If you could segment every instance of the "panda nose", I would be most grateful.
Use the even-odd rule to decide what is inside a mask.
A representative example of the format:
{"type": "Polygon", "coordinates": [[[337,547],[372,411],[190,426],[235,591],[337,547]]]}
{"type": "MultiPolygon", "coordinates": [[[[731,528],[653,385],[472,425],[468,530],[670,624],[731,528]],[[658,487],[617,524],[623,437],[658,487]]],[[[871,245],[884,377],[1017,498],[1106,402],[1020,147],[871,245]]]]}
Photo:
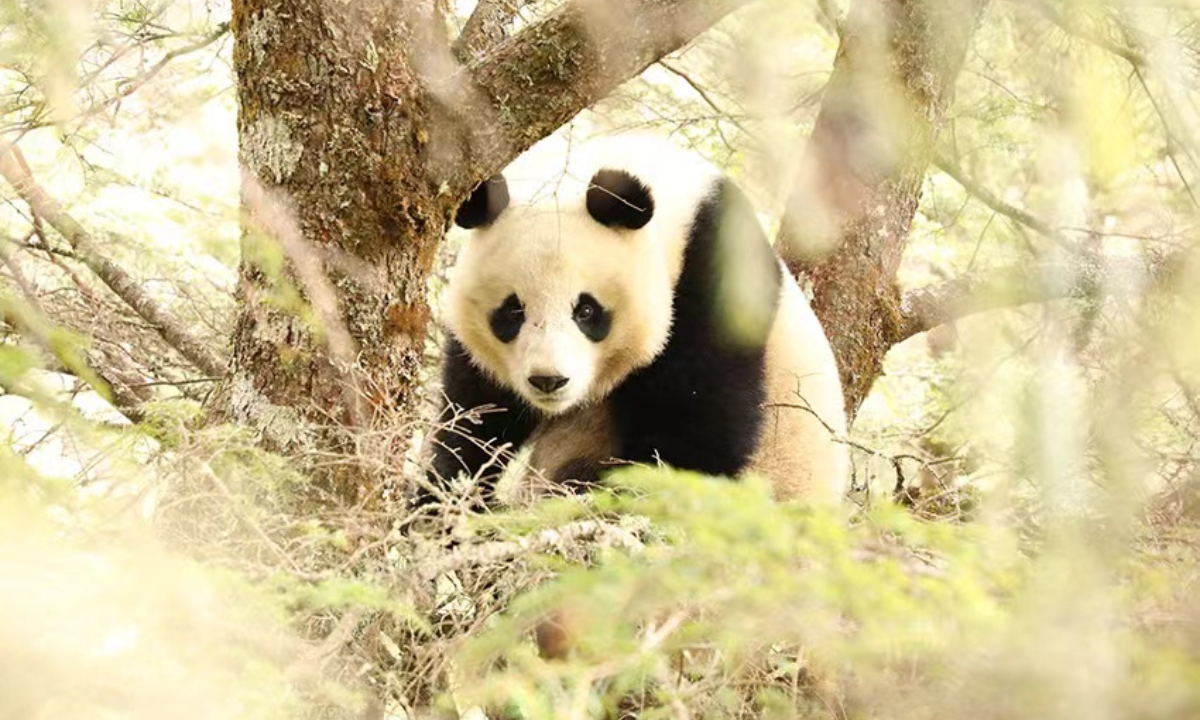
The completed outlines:
{"type": "Polygon", "coordinates": [[[552,393],[564,387],[570,381],[567,377],[556,375],[535,375],[528,378],[529,383],[538,390],[545,393],[552,393]]]}

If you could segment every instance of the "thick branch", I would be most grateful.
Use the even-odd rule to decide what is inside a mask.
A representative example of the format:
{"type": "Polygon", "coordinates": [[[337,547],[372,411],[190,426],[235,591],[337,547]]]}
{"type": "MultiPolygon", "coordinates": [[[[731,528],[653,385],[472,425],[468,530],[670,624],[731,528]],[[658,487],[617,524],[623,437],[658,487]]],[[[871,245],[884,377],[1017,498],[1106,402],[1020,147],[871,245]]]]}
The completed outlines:
{"type": "Polygon", "coordinates": [[[480,0],[452,46],[452,51],[457,58],[464,61],[483,55],[491,48],[503,41],[520,10],[532,0],[480,0]]]}
{"type": "Polygon", "coordinates": [[[75,251],[79,259],[131,308],[152,326],[173,348],[208,375],[219,376],[225,374],[226,362],[197,338],[191,334],[183,322],[171,314],[145,292],[144,288],[122,268],[98,252],[94,241],[85,229],[73,218],[39,185],[19,158],[15,146],[0,145],[0,174],[13,186],[17,193],[29,206],[34,215],[43,219],[63,236],[75,251]]]}
{"type": "Polygon", "coordinates": [[[465,97],[452,98],[460,124],[471,128],[468,172],[458,172],[453,184],[464,193],[476,181],[502,168],[505,164],[663,56],[678,49],[707,28],[750,0],[572,0],[532,27],[526,29],[469,68],[472,89],[465,97]]]}
{"type": "Polygon", "coordinates": [[[1172,255],[1165,259],[1145,263],[1096,257],[1080,258],[1069,263],[1043,263],[975,273],[943,283],[905,292],[900,303],[900,320],[894,327],[890,341],[897,343],[941,325],[978,313],[1033,303],[1072,298],[1094,300],[1106,295],[1134,294],[1146,287],[1160,285],[1172,276],[1183,260],[1172,255]]]}

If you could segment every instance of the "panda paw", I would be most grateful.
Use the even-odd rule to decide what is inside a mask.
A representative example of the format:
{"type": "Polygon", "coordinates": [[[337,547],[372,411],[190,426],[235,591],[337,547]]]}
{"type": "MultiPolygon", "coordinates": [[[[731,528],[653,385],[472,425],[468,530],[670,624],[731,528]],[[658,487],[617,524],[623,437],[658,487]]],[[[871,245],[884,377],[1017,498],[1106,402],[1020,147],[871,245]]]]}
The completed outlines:
{"type": "Polygon", "coordinates": [[[602,473],[625,464],[614,461],[600,461],[593,458],[587,458],[581,457],[566,463],[557,469],[553,474],[551,478],[555,485],[569,491],[574,494],[584,494],[593,490],[600,485],[602,473]]]}

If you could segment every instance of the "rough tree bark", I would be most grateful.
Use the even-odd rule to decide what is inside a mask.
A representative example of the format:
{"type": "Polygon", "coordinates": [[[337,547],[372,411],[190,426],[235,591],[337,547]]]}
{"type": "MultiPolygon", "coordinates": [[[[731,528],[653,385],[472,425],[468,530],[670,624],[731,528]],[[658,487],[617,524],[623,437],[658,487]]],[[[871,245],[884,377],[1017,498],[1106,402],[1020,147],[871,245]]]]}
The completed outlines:
{"type": "MultiPolygon", "coordinates": [[[[484,33],[470,41],[468,66],[456,63],[438,3],[369,1],[346,3],[306,0],[281,5],[261,0],[233,1],[234,59],[238,80],[240,158],[243,165],[243,253],[231,376],[225,390],[230,417],[260,429],[268,445],[287,450],[313,443],[326,447],[334,435],[312,430],[316,426],[359,426],[390,410],[412,411],[429,312],[425,286],[452,209],[471,187],[664,54],[673,51],[746,0],[572,0],[498,46],[484,33]]],[[[333,485],[347,500],[356,497],[353,474],[333,485]]],[[[498,22],[486,17],[470,27],[498,22]]]]}
{"type": "Polygon", "coordinates": [[[935,141],[944,123],[954,84],[986,0],[857,0],[844,24],[832,75],[809,142],[805,167],[782,223],[779,240],[791,270],[812,287],[814,309],[830,333],[847,397],[847,408],[852,417],[879,375],[886,352],[899,339],[904,320],[895,279],[935,141]],[[831,245],[836,249],[823,256],[817,249],[831,245]]]}

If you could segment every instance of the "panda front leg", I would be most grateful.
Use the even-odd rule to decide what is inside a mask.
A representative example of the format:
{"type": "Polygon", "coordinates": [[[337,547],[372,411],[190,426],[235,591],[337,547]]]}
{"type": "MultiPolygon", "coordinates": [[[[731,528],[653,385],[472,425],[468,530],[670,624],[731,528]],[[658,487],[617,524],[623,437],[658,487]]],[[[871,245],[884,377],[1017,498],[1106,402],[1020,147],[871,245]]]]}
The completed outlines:
{"type": "Polygon", "coordinates": [[[632,463],[663,464],[679,469],[732,478],[738,476],[749,464],[758,446],[763,424],[762,406],[765,401],[764,372],[764,352],[759,349],[729,349],[694,340],[695,350],[689,351],[687,343],[668,348],[655,363],[628,379],[611,397],[619,457],[632,463]]]}
{"type": "Polygon", "coordinates": [[[611,468],[617,453],[617,444],[610,406],[606,403],[597,403],[575,409],[565,414],[551,418],[539,426],[531,441],[533,447],[530,462],[531,475],[526,482],[528,492],[534,496],[547,489],[564,488],[574,492],[583,492],[597,485],[603,471],[611,468]],[[538,483],[549,483],[549,488],[538,483]]]}
{"type": "Polygon", "coordinates": [[[414,502],[419,508],[428,505],[447,492],[454,477],[462,472],[477,480],[484,506],[494,504],[495,487],[507,464],[509,456],[527,442],[541,417],[510,391],[500,386],[484,375],[470,360],[466,350],[456,338],[450,336],[444,349],[443,390],[446,400],[433,435],[432,457],[425,485],[418,489],[414,502]]]}

